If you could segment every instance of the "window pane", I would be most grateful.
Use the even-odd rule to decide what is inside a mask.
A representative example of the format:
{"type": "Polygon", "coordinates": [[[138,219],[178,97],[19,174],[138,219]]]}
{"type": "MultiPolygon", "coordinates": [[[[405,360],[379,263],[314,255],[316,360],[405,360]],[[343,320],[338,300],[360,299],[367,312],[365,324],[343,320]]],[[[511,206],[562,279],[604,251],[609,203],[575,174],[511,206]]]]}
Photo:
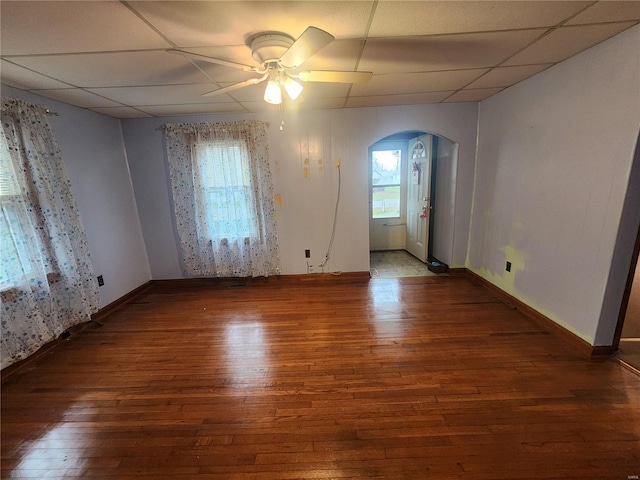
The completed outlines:
{"type": "Polygon", "coordinates": [[[387,186],[383,187],[373,187],[372,202],[372,212],[373,218],[389,218],[400,217],[400,186],[387,186]]]}
{"type": "Polygon", "coordinates": [[[224,142],[209,142],[196,145],[197,158],[200,166],[201,183],[204,189],[204,203],[201,207],[206,215],[210,238],[218,240],[225,238],[231,241],[242,240],[247,237],[255,237],[255,214],[253,204],[248,150],[245,141],[226,141],[224,142]]]}
{"type": "Polygon", "coordinates": [[[9,196],[20,195],[21,191],[19,186],[17,177],[14,170],[7,143],[4,134],[0,130],[0,197],[9,196]]]}
{"type": "Polygon", "coordinates": [[[396,218],[400,217],[400,194],[401,172],[401,150],[378,150],[371,153],[372,166],[371,171],[372,199],[372,218],[396,218]]]}
{"type": "Polygon", "coordinates": [[[381,150],[381,151],[372,151],[372,185],[400,185],[401,177],[401,150],[381,150]]]}
{"type": "Polygon", "coordinates": [[[30,277],[34,275],[34,266],[31,258],[37,255],[30,245],[33,238],[31,225],[26,218],[21,217],[18,210],[11,201],[2,201],[0,212],[0,250],[2,254],[0,258],[0,286],[5,287],[19,284],[24,277],[30,277]]]}

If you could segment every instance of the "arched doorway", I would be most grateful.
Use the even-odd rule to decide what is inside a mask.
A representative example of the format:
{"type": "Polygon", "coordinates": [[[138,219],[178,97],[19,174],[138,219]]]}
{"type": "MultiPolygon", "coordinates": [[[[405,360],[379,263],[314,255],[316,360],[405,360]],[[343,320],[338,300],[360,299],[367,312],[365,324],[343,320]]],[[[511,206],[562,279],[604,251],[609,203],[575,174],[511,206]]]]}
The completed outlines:
{"type": "Polygon", "coordinates": [[[435,259],[442,263],[450,264],[453,253],[453,213],[455,209],[455,186],[457,162],[457,144],[443,137],[423,131],[411,130],[396,133],[381,139],[369,147],[369,239],[371,271],[372,276],[411,276],[431,274],[426,267],[426,262],[435,259]],[[394,265],[394,260],[406,266],[394,265]],[[382,262],[384,271],[379,270],[382,262]]]}

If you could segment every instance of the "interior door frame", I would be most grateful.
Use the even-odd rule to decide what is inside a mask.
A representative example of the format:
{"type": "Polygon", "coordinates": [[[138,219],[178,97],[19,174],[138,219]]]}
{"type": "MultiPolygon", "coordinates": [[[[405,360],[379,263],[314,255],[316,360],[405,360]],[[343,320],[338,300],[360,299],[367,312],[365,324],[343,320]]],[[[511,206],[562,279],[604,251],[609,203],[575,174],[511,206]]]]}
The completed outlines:
{"type": "Polygon", "coordinates": [[[640,254],[640,225],[639,225],[633,252],[632,255],[630,269],[627,278],[617,322],[612,347],[614,351],[618,350],[622,334],[625,319],[627,311],[632,288],[640,254]]]}

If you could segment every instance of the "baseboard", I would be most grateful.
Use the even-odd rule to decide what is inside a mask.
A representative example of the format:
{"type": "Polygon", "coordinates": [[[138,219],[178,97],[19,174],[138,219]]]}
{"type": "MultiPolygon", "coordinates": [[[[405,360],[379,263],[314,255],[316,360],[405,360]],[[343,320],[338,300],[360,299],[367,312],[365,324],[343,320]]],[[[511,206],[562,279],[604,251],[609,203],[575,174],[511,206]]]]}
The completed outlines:
{"type": "Polygon", "coordinates": [[[204,287],[218,286],[221,287],[234,287],[277,282],[278,283],[289,283],[294,284],[308,282],[330,281],[335,282],[354,281],[358,282],[370,279],[370,272],[365,271],[361,272],[347,272],[300,274],[274,275],[267,277],[210,277],[170,279],[152,280],[150,284],[165,288],[204,287]]]}
{"type": "Polygon", "coordinates": [[[448,272],[450,276],[451,275],[467,275],[468,271],[466,268],[462,267],[463,268],[457,267],[459,268],[449,268],[448,272]]]}
{"type": "Polygon", "coordinates": [[[96,322],[101,322],[102,320],[110,315],[119,308],[123,306],[136,297],[143,293],[152,286],[152,281],[147,281],[147,282],[102,308],[95,313],[91,315],[91,321],[96,322]]]}
{"type": "Polygon", "coordinates": [[[281,275],[277,277],[270,277],[277,281],[290,282],[294,283],[307,282],[330,281],[350,282],[355,281],[353,282],[367,281],[371,279],[371,275],[369,271],[361,271],[357,272],[346,272],[324,273],[303,274],[297,275],[281,275]]]}
{"type": "Polygon", "coordinates": [[[613,354],[616,351],[610,346],[593,346],[586,341],[528,305],[506,292],[471,270],[465,269],[468,276],[469,277],[490,291],[497,297],[505,303],[523,314],[534,321],[539,326],[545,330],[555,334],[566,342],[578,348],[582,353],[592,356],[604,356],[613,354]]]}
{"type": "Polygon", "coordinates": [[[65,331],[71,335],[61,336],[45,344],[30,356],[24,359],[10,365],[2,370],[0,374],[1,376],[0,383],[3,384],[30,366],[33,362],[47,354],[60,344],[66,341],[74,335],[82,331],[94,322],[99,323],[105,318],[124,305],[151,287],[151,282],[149,281],[102,308],[97,312],[91,315],[91,320],[72,326],[65,331]]]}

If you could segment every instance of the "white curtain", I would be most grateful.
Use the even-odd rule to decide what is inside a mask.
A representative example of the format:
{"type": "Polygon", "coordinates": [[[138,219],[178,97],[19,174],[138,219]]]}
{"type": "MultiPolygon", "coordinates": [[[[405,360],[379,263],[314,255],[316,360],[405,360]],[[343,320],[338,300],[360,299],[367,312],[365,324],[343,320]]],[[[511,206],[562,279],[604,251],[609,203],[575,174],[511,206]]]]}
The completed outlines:
{"type": "Polygon", "coordinates": [[[47,120],[45,107],[2,97],[2,134],[0,139],[0,265],[1,341],[1,364],[2,368],[26,357],[73,325],[90,320],[90,314],[98,310],[98,294],[84,232],[57,144],[47,120]]]}
{"type": "Polygon", "coordinates": [[[280,273],[280,262],[276,226],[274,196],[270,172],[267,137],[267,124],[258,120],[220,123],[168,124],[164,126],[169,170],[171,181],[175,222],[181,246],[184,274],[188,276],[243,277],[267,276],[280,273]]]}

